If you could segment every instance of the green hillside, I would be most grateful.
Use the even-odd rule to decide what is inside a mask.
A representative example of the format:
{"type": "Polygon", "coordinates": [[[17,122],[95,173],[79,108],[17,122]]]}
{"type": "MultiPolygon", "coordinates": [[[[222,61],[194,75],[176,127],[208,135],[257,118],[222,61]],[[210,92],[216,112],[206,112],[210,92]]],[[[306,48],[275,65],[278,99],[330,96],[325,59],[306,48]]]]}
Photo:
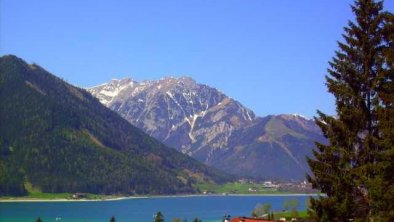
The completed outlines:
{"type": "Polygon", "coordinates": [[[155,194],[188,193],[194,192],[195,184],[200,181],[224,182],[229,178],[217,171],[207,167],[188,157],[164,146],[127,122],[114,112],[106,108],[88,93],[82,89],[73,86],[56,77],[37,65],[30,65],[15,56],[5,56],[0,59],[0,195],[24,195],[26,192],[24,184],[28,183],[42,192],[83,192],[109,194],[123,193],[128,194],[143,194],[148,193],[155,194]]]}

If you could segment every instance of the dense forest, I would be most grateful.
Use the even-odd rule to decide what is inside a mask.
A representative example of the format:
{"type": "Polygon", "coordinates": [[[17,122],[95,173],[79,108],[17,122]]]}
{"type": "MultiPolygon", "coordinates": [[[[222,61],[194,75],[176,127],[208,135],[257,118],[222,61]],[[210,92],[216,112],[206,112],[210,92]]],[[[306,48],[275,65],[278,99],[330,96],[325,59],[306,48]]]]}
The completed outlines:
{"type": "Polygon", "coordinates": [[[26,193],[25,184],[30,183],[36,188],[44,192],[84,192],[110,194],[118,193],[129,194],[155,194],[188,193],[196,192],[195,183],[203,180],[207,181],[222,182],[228,180],[229,176],[201,164],[193,159],[165,146],[148,136],[115,113],[102,105],[86,91],[71,85],[46,71],[38,65],[30,65],[15,56],[5,56],[0,59],[0,195],[22,195],[26,193]]]}

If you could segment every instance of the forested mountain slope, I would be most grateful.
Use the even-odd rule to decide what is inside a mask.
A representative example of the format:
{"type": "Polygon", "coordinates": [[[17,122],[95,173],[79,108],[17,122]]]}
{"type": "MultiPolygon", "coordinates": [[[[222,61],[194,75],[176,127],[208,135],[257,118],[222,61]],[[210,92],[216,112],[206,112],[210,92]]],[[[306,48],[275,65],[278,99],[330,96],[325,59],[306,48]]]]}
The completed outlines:
{"type": "Polygon", "coordinates": [[[137,194],[150,193],[154,194],[195,192],[194,184],[198,181],[204,180],[218,182],[225,181],[228,177],[219,172],[208,167],[191,158],[165,146],[129,123],[116,113],[101,105],[99,101],[84,90],[73,86],[56,77],[37,65],[30,65],[15,56],[2,56],[0,62],[0,194],[25,194],[24,184],[28,182],[44,192],[80,192],[103,193],[122,193],[137,194]]]}

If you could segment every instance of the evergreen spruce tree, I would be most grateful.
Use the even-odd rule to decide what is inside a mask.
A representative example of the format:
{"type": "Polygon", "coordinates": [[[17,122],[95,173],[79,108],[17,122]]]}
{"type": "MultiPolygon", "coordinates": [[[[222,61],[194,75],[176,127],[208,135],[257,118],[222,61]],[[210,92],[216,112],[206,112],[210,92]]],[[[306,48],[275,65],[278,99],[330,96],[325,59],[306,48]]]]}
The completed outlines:
{"type": "Polygon", "coordinates": [[[36,222],[42,222],[42,220],[39,216],[36,220],[36,222]]]}
{"type": "Polygon", "coordinates": [[[113,216],[110,218],[110,222],[116,222],[116,220],[114,216],[113,216]]]}
{"type": "Polygon", "coordinates": [[[387,46],[383,48],[383,57],[385,66],[379,76],[379,78],[383,80],[377,92],[381,105],[378,107],[377,116],[378,127],[380,131],[379,144],[379,149],[376,154],[376,164],[373,165],[373,172],[375,175],[369,182],[369,184],[371,195],[374,201],[371,206],[372,210],[372,214],[376,216],[377,221],[394,221],[394,147],[394,14],[386,12],[384,16],[385,24],[383,31],[383,39],[387,42],[387,46]]]}
{"type": "Polygon", "coordinates": [[[392,210],[393,189],[390,194],[385,193],[385,188],[393,185],[393,132],[394,128],[393,119],[393,44],[392,13],[383,12],[383,3],[370,0],[357,0],[351,8],[356,17],[354,22],[350,21],[343,35],[345,42],[339,42],[339,49],[331,62],[326,78],[328,89],[335,97],[337,116],[333,117],[318,111],[319,117],[315,119],[328,141],[328,145],[317,143],[317,148],[314,152],[314,158],[307,160],[313,174],[307,176],[313,187],[323,191],[327,196],[311,200],[310,214],[316,221],[346,221],[351,219],[363,221],[377,219],[390,220],[389,216],[382,217],[392,210]],[[391,205],[384,205],[391,200],[391,205]]]}

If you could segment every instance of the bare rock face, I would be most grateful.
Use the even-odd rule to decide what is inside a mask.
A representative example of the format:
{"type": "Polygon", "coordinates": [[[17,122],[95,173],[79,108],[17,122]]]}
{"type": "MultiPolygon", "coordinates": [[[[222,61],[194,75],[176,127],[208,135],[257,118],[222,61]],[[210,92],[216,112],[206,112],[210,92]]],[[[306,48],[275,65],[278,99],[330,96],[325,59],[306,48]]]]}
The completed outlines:
{"type": "Polygon", "coordinates": [[[166,144],[203,162],[242,176],[265,177],[276,177],[280,179],[303,179],[307,169],[305,155],[309,155],[314,146],[313,140],[323,140],[320,131],[313,122],[299,115],[284,115],[259,118],[250,110],[235,100],[227,96],[218,90],[203,84],[199,84],[189,77],[174,78],[167,77],[157,81],[150,81],[136,82],[131,79],[113,80],[105,84],[87,89],[91,94],[99,99],[101,103],[114,110],[130,122],[152,136],[166,144]],[[296,173],[286,173],[289,168],[296,173]]]}
{"type": "Polygon", "coordinates": [[[121,114],[123,117],[133,124],[164,143],[192,156],[197,153],[203,148],[212,150],[212,153],[205,155],[200,155],[200,160],[207,161],[211,158],[215,149],[227,149],[229,145],[228,140],[234,129],[244,125],[248,125],[253,122],[255,116],[252,111],[244,107],[238,102],[229,98],[217,90],[205,85],[198,84],[190,78],[184,77],[178,79],[169,77],[156,81],[146,81],[139,83],[129,79],[113,80],[106,84],[88,89],[96,97],[105,105],[121,114]]]}

